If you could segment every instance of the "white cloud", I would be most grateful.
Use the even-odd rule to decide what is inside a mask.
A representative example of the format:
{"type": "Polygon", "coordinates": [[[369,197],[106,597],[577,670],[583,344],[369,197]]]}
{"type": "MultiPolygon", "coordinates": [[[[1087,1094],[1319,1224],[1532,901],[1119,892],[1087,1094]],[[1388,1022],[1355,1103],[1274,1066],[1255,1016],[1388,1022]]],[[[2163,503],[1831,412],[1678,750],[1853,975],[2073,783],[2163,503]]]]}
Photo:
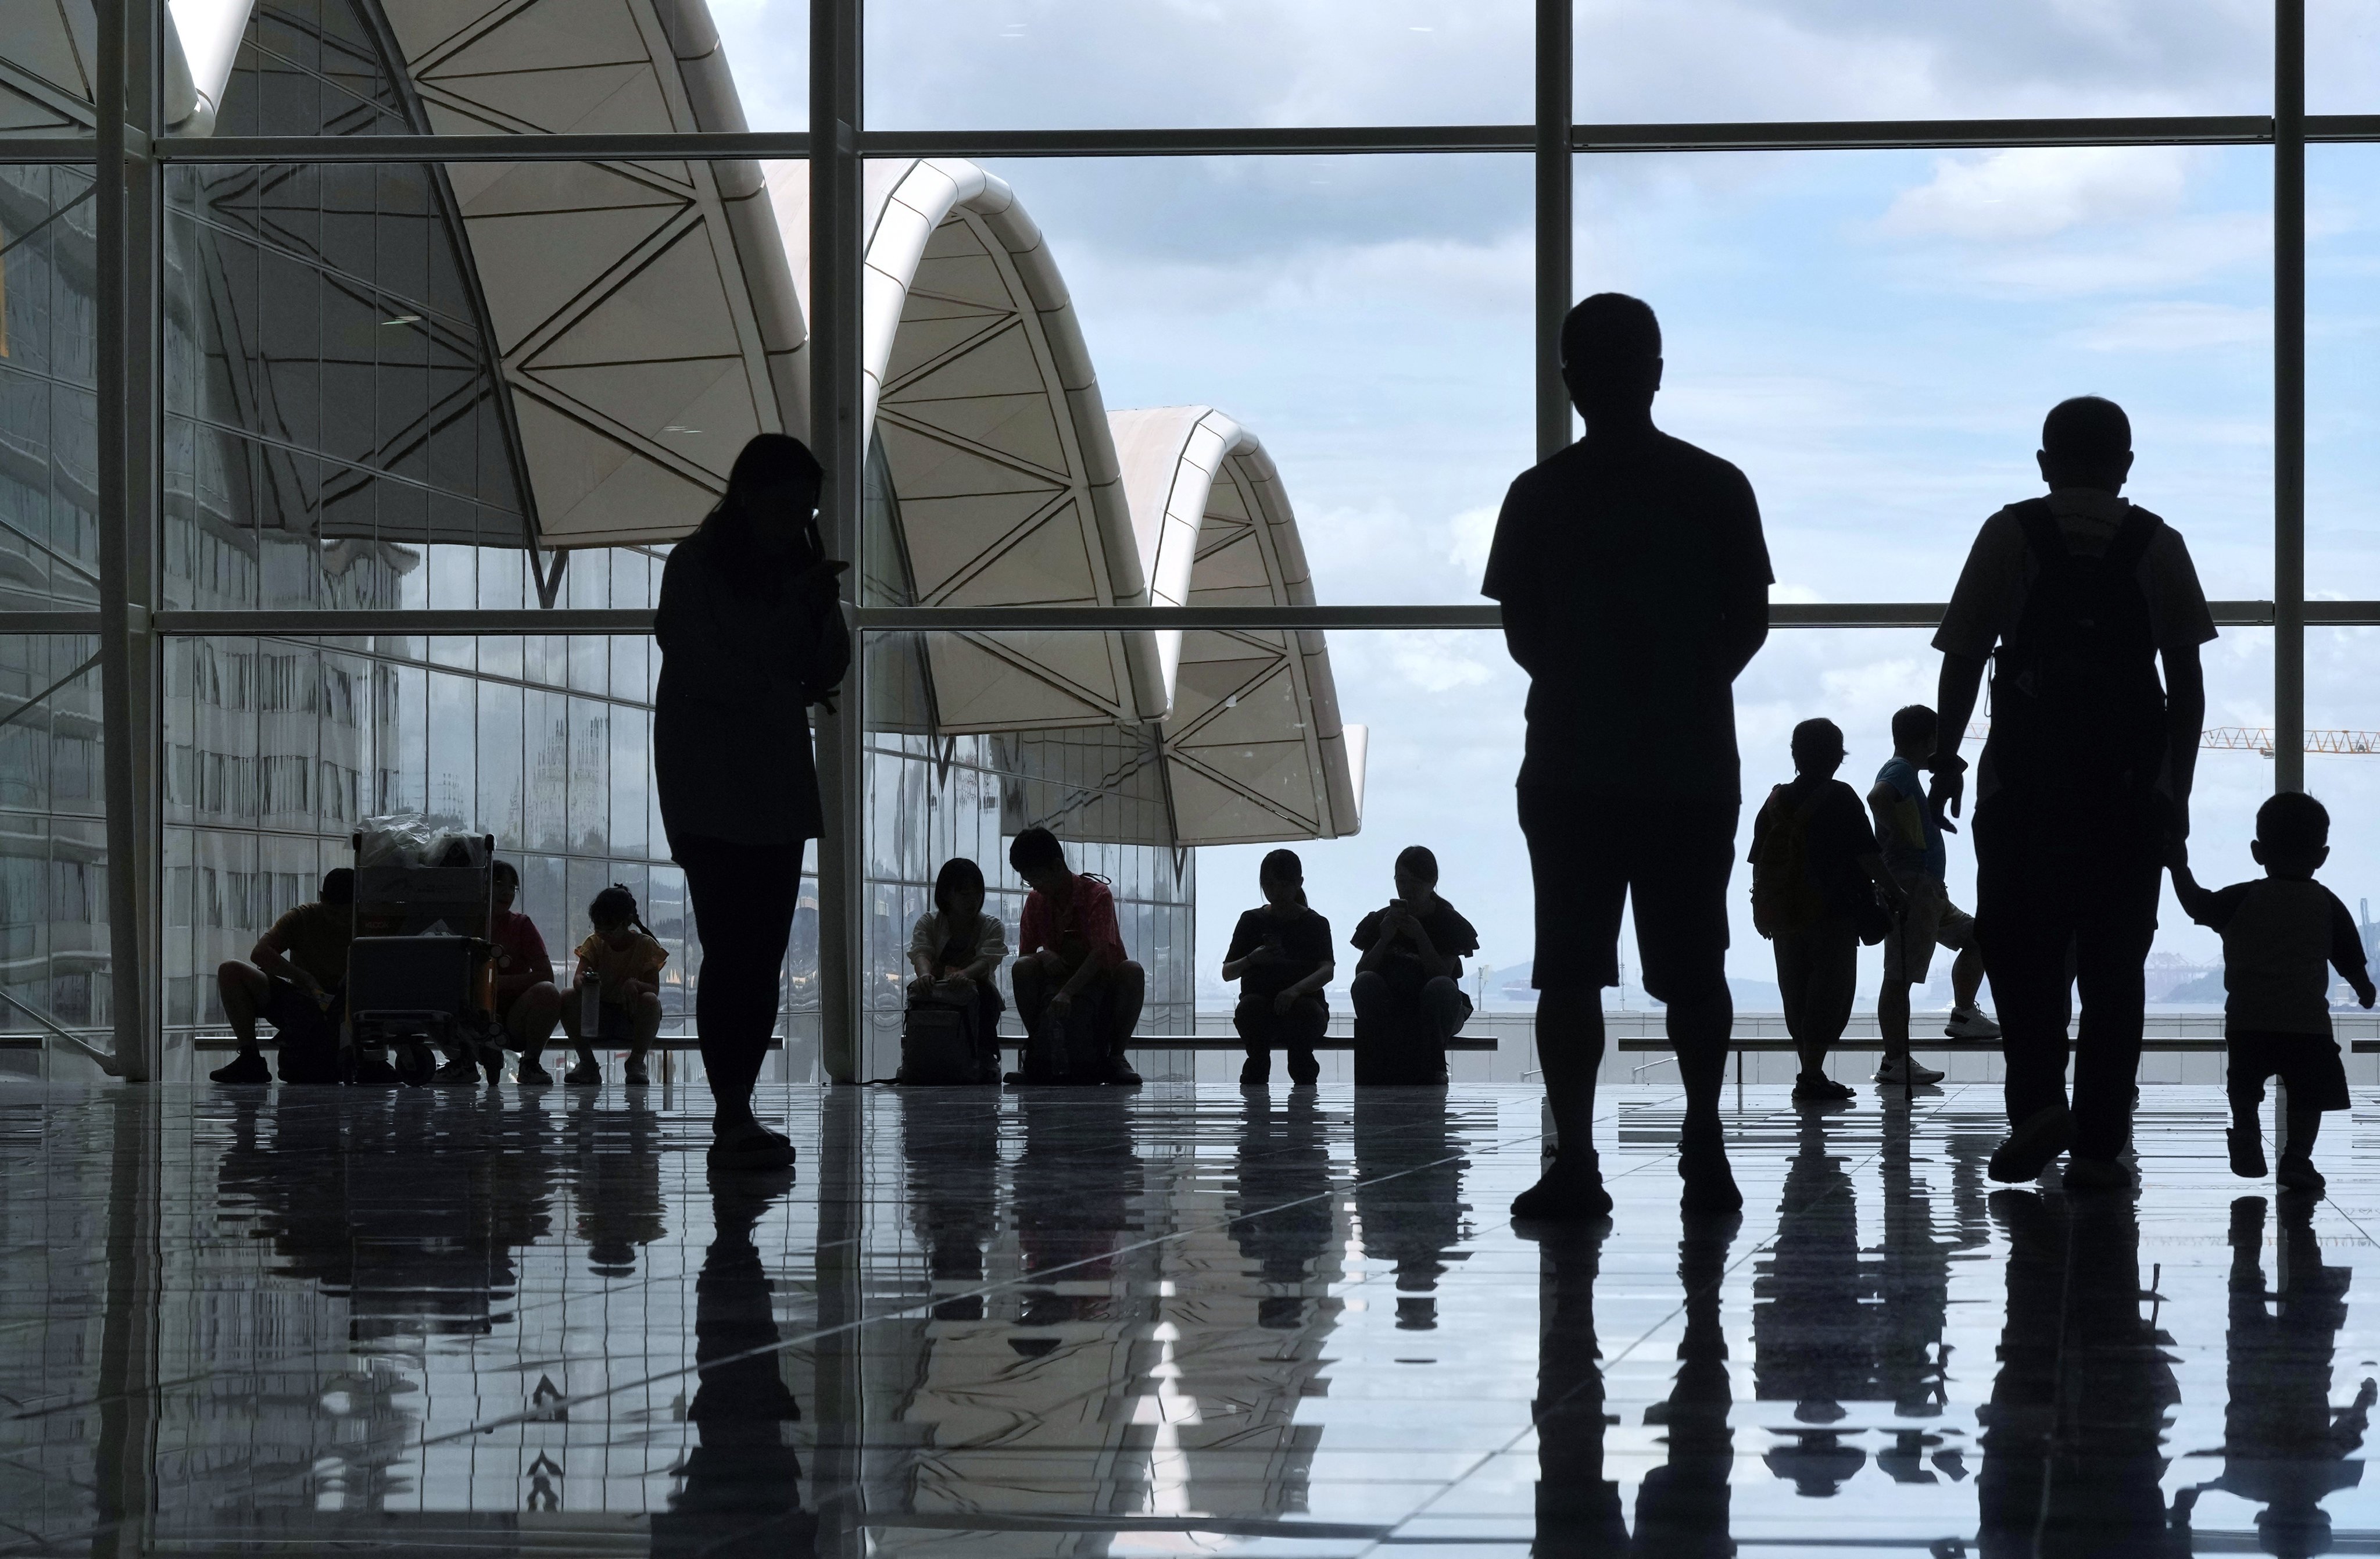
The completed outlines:
{"type": "Polygon", "coordinates": [[[1452,632],[1404,636],[1391,652],[1390,660],[1395,675],[1425,693],[1439,694],[1486,684],[1495,673],[1488,664],[1465,652],[1477,647],[1477,636],[1452,632]]]}
{"type": "Polygon", "coordinates": [[[1879,223],[1883,231],[1898,236],[1942,236],[1973,242],[2001,243],[2036,240],[2088,224],[2132,222],[2170,213],[2180,208],[2196,153],[2187,147],[2104,148],[2010,148],[1976,156],[1939,158],[1928,183],[1900,193],[1879,223]]]}
{"type": "Polygon", "coordinates": [[[1791,583],[1777,582],[1769,586],[1769,600],[1771,603],[1814,604],[1821,603],[1825,599],[1819,592],[1808,586],[1791,583]]]}
{"type": "Polygon", "coordinates": [[[1475,579],[1483,575],[1490,550],[1500,509],[1491,505],[1473,508],[1458,514],[1450,522],[1451,539],[1446,556],[1450,564],[1465,578],[1475,579]]]}
{"type": "Polygon", "coordinates": [[[2107,352],[2142,352],[2191,350],[2221,346],[2259,344],[2271,340],[2270,310],[2179,300],[2133,305],[2112,311],[2070,335],[2069,340],[2085,349],[2107,352]]]}

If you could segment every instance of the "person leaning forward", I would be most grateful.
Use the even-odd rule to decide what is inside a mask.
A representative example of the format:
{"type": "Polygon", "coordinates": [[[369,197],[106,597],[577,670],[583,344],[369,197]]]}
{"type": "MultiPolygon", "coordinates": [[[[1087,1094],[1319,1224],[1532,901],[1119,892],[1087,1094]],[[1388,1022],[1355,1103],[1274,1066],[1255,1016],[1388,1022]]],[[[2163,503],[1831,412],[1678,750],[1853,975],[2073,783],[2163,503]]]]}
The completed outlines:
{"type": "Polygon", "coordinates": [[[1975,774],[1976,932],[1999,1012],[2010,1133],[1987,1165],[1993,1179],[2028,1182],[2070,1146],[2070,1188],[2123,1188],[2131,1176],[2115,1160],[2127,1144],[2143,1023],[2143,968],[2155,929],[2162,862],[2171,844],[2188,837],[2188,803],[2205,702],[2199,647],[2217,636],[2183,539],[2159,518],[2119,496],[2133,464],[2129,420],[2114,402],[2088,396],[2061,402],[2046,418],[2037,461],[2049,495],[2010,505],[1984,522],[1933,643],[1942,652],[1932,802],[1957,816],[1965,784],[1959,745],[1975,704],[1987,657],[1992,662],[1992,725],[1975,774]],[[2081,995],[2071,1107],[2066,1085],[2069,979],[2081,995]]]}
{"type": "Polygon", "coordinates": [[[1500,517],[1482,592],[1502,603],[1507,650],[1531,678],[1517,808],[1531,856],[1536,908],[1537,1042],[1560,1146],[1544,1179],[1513,1202],[1515,1218],[1597,1217],[1609,1210],[1589,1131],[1605,1036],[1600,990],[1619,983],[1618,938],[1623,906],[1632,896],[1645,989],[1661,1001],[1687,1095],[1680,1163],[1687,1209],[1722,1212],[1742,1206],[1725,1155],[1718,1108],[1733,1014],[1724,971],[1740,792],[1731,683],[1766,639],[1770,566],[1752,485],[1734,465],[1655,428],[1650,411],[1664,373],[1659,324],[1643,301],[1609,292],[1586,298],[1564,321],[1560,344],[1565,383],[1585,423],[1586,435],[1514,480],[1500,517]]]}

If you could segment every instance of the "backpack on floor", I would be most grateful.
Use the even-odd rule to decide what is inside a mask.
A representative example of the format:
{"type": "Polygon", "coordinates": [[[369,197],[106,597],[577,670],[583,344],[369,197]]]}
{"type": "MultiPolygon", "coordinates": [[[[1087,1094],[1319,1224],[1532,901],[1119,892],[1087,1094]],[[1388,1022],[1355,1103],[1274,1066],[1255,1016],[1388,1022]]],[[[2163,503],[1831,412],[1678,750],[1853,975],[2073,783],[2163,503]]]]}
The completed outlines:
{"type": "Polygon", "coordinates": [[[895,1080],[900,1084],[928,1086],[977,1084],[996,1078],[996,1067],[987,1068],[978,1005],[971,999],[963,1004],[929,999],[912,1000],[905,1012],[901,1040],[901,1061],[895,1080]]]}

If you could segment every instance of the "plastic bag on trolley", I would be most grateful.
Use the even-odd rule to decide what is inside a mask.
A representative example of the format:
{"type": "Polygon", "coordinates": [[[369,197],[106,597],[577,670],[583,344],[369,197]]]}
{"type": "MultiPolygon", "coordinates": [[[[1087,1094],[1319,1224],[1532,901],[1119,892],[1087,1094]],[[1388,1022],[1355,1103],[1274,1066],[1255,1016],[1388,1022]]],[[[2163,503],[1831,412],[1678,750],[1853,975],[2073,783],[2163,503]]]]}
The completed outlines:
{"type": "Polygon", "coordinates": [[[498,1029],[493,1020],[490,935],[492,903],[493,839],[485,834],[436,826],[418,812],[399,812],[360,819],[356,834],[355,938],[350,947],[349,1075],[378,1079],[392,1065],[395,1078],[413,1084],[427,1080],[437,1054],[495,1071],[498,1029]]]}

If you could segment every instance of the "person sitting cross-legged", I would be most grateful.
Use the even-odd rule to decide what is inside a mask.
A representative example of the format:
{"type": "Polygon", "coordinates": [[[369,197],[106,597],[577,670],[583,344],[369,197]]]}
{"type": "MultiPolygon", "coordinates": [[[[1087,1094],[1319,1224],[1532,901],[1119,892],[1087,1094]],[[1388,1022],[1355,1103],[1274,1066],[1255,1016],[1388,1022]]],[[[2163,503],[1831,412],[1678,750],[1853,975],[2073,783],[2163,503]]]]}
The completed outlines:
{"type": "Polygon", "coordinates": [[[353,936],[354,871],[340,867],[324,874],[317,903],[298,906],[280,917],[255,943],[249,961],[226,961],[216,971],[222,1006],[240,1047],[233,1062],[210,1073],[212,1081],[226,1084],[263,1084],[273,1076],[262,1056],[256,1025],[260,1017],[272,1023],[280,1037],[280,1074],[283,1081],[335,1082],[348,951],[353,936]]]}
{"type": "Polygon", "coordinates": [[[1462,959],[1478,950],[1477,932],[1436,891],[1439,866],[1427,847],[1415,845],[1400,852],[1393,869],[1397,897],[1359,922],[1350,943],[1363,954],[1350,993],[1354,1011],[1356,1084],[1444,1084],[1447,1079],[1444,1047],[1472,1014],[1472,1003],[1461,989],[1462,959]]]}
{"type": "Polygon", "coordinates": [[[1146,991],[1145,970],[1126,954],[1109,883],[1099,876],[1070,871],[1058,838],[1049,830],[1036,825],[1018,834],[1010,846],[1011,867],[1032,889],[1019,920],[1019,954],[1011,973],[1018,1015],[1029,1036],[1040,1033],[1045,1019],[1063,1026],[1080,1017],[1087,1022],[1100,1054],[1098,1068],[1083,1080],[1136,1086],[1141,1079],[1127,1063],[1126,1050],[1140,1016],[1146,991]]]}

